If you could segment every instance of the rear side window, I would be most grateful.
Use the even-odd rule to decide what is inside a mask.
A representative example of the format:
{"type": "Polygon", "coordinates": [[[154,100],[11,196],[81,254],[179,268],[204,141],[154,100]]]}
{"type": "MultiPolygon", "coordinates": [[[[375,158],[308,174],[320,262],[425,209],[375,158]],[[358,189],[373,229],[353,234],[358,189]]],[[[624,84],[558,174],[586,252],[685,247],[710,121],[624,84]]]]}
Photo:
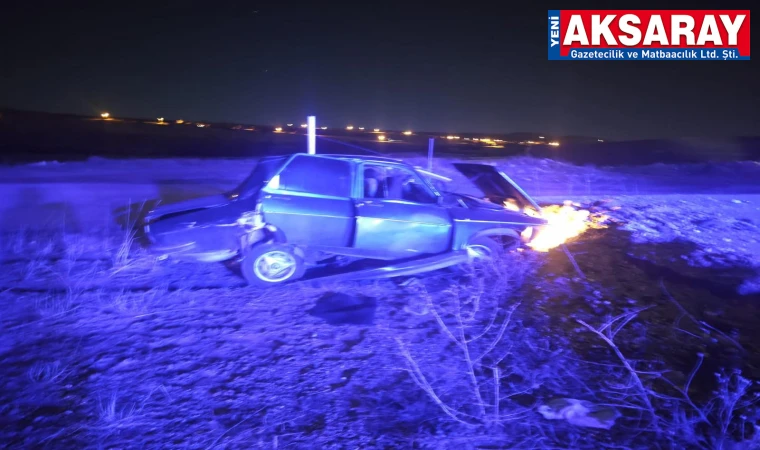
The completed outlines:
{"type": "Polygon", "coordinates": [[[346,198],[351,196],[351,166],[349,162],[343,160],[303,156],[297,156],[281,171],[279,175],[271,180],[270,187],[281,190],[307,193],[346,198]]]}

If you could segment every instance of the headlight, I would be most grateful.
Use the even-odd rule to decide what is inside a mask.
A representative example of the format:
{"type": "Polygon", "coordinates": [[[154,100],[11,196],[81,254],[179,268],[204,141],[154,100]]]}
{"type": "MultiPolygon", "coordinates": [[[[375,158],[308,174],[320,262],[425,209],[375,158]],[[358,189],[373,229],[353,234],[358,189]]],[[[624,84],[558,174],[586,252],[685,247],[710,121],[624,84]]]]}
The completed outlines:
{"type": "Polygon", "coordinates": [[[527,206],[523,208],[523,213],[531,217],[538,218],[542,218],[541,212],[536,210],[536,209],[531,206],[527,206]]]}

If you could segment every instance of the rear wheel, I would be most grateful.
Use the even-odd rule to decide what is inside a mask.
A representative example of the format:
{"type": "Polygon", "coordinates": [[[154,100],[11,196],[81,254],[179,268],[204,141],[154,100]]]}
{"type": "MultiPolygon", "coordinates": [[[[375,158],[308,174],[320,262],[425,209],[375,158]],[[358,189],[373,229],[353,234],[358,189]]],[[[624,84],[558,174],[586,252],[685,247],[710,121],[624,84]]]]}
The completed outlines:
{"type": "Polygon", "coordinates": [[[282,244],[273,244],[268,243],[255,246],[246,252],[241,262],[241,271],[249,284],[261,287],[266,287],[284,284],[301,278],[305,272],[305,265],[303,259],[293,251],[292,247],[282,244]]]}

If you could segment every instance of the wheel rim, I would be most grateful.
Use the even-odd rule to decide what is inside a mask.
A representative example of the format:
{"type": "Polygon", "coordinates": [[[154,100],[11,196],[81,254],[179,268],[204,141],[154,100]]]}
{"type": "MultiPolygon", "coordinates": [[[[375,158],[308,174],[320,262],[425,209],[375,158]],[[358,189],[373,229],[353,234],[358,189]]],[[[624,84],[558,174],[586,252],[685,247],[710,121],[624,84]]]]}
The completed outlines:
{"type": "Polygon", "coordinates": [[[295,258],[289,253],[282,251],[270,251],[259,256],[253,263],[254,272],[258,278],[268,282],[280,282],[285,280],[292,276],[296,271],[297,265],[295,258]]]}
{"type": "Polygon", "coordinates": [[[466,246],[467,252],[470,258],[474,260],[488,260],[493,257],[493,253],[491,248],[486,245],[476,244],[466,246]]]}

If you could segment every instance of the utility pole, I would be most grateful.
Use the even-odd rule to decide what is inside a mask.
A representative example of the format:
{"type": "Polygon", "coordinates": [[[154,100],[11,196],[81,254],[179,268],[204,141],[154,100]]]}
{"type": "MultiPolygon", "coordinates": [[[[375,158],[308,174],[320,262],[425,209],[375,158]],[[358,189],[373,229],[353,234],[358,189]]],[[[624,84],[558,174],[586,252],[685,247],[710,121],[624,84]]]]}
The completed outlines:
{"type": "Polygon", "coordinates": [[[434,138],[429,138],[428,149],[428,168],[427,166],[428,171],[432,171],[432,166],[434,150],[434,138]]]}
{"type": "Polygon", "coordinates": [[[307,116],[307,142],[308,154],[316,154],[316,120],[315,116],[307,116]]]}

